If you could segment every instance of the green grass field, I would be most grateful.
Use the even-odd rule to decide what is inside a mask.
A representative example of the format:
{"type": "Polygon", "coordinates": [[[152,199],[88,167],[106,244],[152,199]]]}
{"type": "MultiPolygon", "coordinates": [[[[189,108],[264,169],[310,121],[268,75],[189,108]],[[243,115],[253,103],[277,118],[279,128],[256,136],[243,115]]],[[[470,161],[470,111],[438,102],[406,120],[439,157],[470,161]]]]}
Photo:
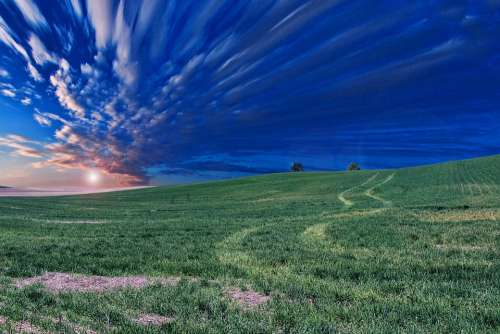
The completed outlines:
{"type": "Polygon", "coordinates": [[[48,333],[73,332],[68,326],[48,320],[61,317],[101,333],[156,333],[160,332],[203,333],[500,333],[500,156],[409,169],[339,173],[312,173],[276,174],[221,182],[82,196],[51,198],[1,198],[0,206],[0,315],[9,320],[1,326],[7,333],[14,322],[26,320],[48,333]],[[58,272],[108,276],[143,275],[184,277],[176,287],[155,285],[139,290],[128,289],[103,293],[71,293],[52,294],[39,285],[18,289],[11,284],[14,279],[39,275],[45,272],[58,272]],[[223,292],[229,287],[252,289],[272,297],[269,302],[254,309],[243,309],[223,292]],[[142,327],[130,319],[139,313],[161,314],[176,319],[162,327],[142,327]]]}

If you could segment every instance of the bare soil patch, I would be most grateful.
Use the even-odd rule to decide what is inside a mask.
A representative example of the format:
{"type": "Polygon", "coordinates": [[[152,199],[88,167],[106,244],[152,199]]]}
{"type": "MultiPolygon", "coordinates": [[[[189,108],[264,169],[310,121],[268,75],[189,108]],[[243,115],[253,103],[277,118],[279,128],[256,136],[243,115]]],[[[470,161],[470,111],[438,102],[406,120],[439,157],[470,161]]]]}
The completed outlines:
{"type": "Polygon", "coordinates": [[[245,309],[253,309],[268,302],[272,297],[252,290],[246,290],[244,291],[238,288],[229,288],[225,290],[225,295],[230,299],[238,304],[245,309]]]}
{"type": "Polygon", "coordinates": [[[68,329],[77,334],[98,334],[98,332],[88,328],[72,322],[66,319],[66,318],[62,316],[58,318],[49,318],[47,319],[56,325],[61,326],[62,326],[68,329]]]}
{"type": "Polygon", "coordinates": [[[71,326],[73,327],[70,326],[75,333],[78,334],[99,334],[99,333],[95,331],[81,326],[75,325],[71,326]]]}
{"type": "Polygon", "coordinates": [[[173,322],[176,318],[163,316],[156,314],[142,314],[137,317],[137,318],[133,319],[134,322],[140,325],[147,326],[161,326],[165,324],[173,322]]]}
{"type": "MultiPolygon", "coordinates": [[[[22,321],[18,322],[12,323],[12,328],[11,328],[14,332],[12,333],[27,334],[42,334],[43,332],[35,326],[30,323],[31,322],[25,321],[22,321]]],[[[8,319],[6,317],[0,316],[0,326],[5,325],[8,323],[8,319]]]]}
{"type": "Polygon", "coordinates": [[[112,277],[79,275],[66,273],[58,273],[50,272],[37,277],[25,278],[16,280],[15,284],[17,288],[23,288],[30,285],[39,284],[45,287],[48,291],[53,293],[68,292],[98,292],[98,293],[126,288],[139,289],[156,284],[174,286],[181,280],[177,277],[150,278],[143,276],[130,276],[112,277]]]}
{"type": "Polygon", "coordinates": [[[42,332],[41,330],[27,321],[22,321],[15,324],[15,333],[38,334],[41,334],[42,332]]]}

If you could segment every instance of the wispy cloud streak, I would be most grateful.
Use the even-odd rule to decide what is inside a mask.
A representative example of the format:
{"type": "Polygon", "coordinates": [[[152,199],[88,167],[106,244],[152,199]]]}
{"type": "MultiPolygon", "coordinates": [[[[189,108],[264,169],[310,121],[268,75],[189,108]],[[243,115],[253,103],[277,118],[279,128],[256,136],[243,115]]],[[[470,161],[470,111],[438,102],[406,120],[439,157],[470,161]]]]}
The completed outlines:
{"type": "Polygon", "coordinates": [[[180,1],[68,0],[52,2],[16,0],[0,4],[0,41],[5,47],[0,54],[0,98],[33,111],[28,120],[51,134],[50,141],[41,147],[4,136],[0,144],[19,155],[39,160],[34,165],[39,168],[97,168],[133,184],[146,183],[156,175],[202,175],[206,173],[226,176],[286,170],[291,160],[302,159],[312,166],[332,168],[356,158],[373,159],[375,165],[391,152],[424,162],[423,150],[443,151],[440,145],[447,148],[450,157],[462,157],[474,147],[490,152],[493,146],[487,136],[498,137],[494,123],[485,121],[498,114],[499,94],[493,87],[500,85],[499,47],[495,37],[500,31],[494,2],[467,4],[456,2],[392,2],[332,0],[292,1],[256,0],[217,1],[213,0],[180,1]],[[482,124],[488,129],[473,137],[470,132],[482,124]],[[385,141],[369,127],[386,131],[385,141]],[[405,134],[391,131],[398,125],[407,129],[405,134]],[[454,150],[447,136],[458,137],[454,150]],[[482,116],[476,119],[468,117],[473,112],[482,116]],[[479,136],[485,144],[478,145],[479,136]]]}

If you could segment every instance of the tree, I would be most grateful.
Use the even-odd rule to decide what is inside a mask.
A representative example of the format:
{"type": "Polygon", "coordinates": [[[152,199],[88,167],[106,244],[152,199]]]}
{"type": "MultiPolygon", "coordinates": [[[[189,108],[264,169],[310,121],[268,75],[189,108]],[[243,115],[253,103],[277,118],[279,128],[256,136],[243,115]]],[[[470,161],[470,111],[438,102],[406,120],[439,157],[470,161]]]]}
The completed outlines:
{"type": "Polygon", "coordinates": [[[358,163],[354,162],[350,163],[347,169],[349,171],[357,171],[361,169],[358,163]]]}
{"type": "Polygon", "coordinates": [[[302,164],[298,162],[294,162],[291,167],[291,171],[294,172],[303,172],[304,170],[304,168],[302,164]]]}

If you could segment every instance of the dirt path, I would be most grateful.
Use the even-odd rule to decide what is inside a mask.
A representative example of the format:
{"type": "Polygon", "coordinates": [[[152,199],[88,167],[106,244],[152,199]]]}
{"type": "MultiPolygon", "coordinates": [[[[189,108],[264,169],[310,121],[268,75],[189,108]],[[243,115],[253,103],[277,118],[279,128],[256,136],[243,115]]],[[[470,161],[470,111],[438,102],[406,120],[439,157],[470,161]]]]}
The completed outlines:
{"type": "Polygon", "coordinates": [[[369,197],[380,202],[385,206],[389,206],[388,207],[392,206],[392,202],[387,200],[386,200],[380,196],[376,195],[374,191],[378,188],[386,184],[391,181],[394,178],[395,174],[394,172],[381,182],[372,187],[367,190],[366,190],[364,194],[369,197]]]}
{"type": "Polygon", "coordinates": [[[345,207],[352,207],[354,204],[354,202],[346,198],[345,196],[353,191],[366,185],[375,179],[379,174],[380,173],[376,173],[376,174],[372,176],[364,182],[360,184],[346,190],[342,192],[337,196],[339,200],[343,203],[345,207]]]}

